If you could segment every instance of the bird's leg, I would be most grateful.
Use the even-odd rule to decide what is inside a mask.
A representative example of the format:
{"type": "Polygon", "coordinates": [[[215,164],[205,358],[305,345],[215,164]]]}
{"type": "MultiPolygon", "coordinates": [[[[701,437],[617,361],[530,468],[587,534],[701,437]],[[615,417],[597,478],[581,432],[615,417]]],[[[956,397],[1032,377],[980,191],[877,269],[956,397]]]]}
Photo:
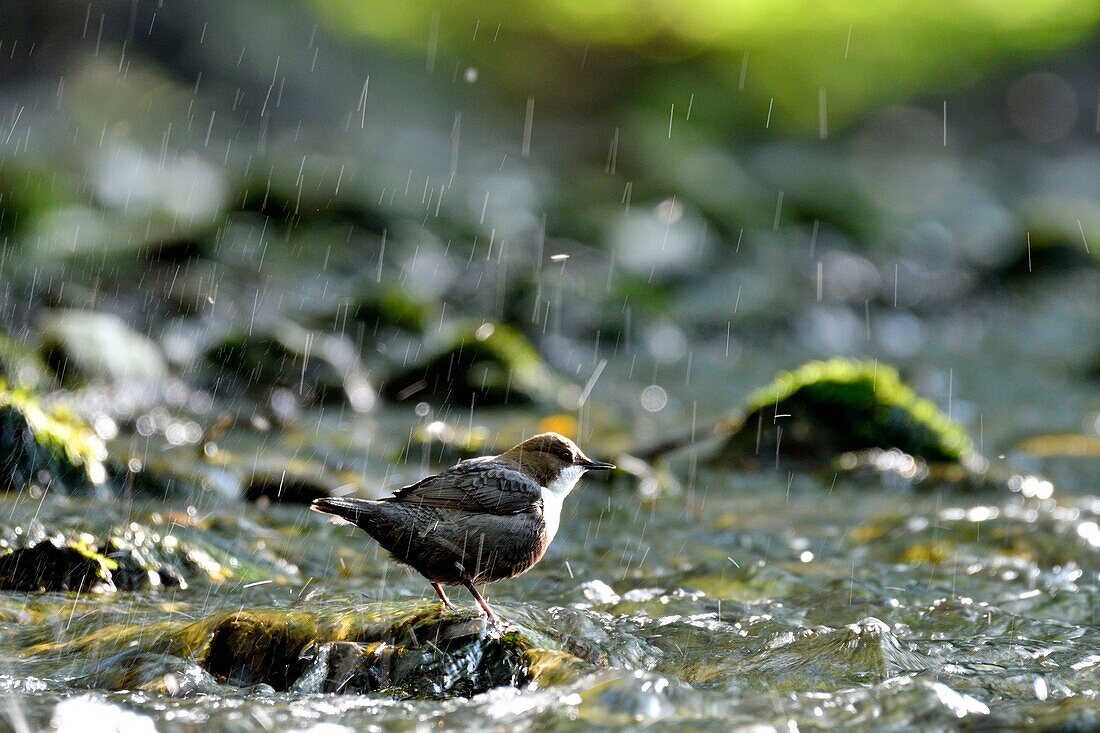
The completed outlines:
{"type": "Polygon", "coordinates": [[[442,587],[439,583],[432,582],[431,585],[439,597],[445,608],[452,610],[456,608],[455,607],[448,598],[442,587]]]}
{"type": "Polygon", "coordinates": [[[489,605],[477,590],[472,582],[467,581],[463,583],[473,596],[475,600],[484,611],[493,625],[498,624],[500,620],[498,616],[489,605]]]}

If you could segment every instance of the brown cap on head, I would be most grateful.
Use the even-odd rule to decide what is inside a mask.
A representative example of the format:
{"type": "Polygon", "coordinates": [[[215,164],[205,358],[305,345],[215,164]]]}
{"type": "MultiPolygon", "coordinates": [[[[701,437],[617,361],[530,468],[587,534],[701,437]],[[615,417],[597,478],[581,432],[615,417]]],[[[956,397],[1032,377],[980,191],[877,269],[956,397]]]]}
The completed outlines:
{"type": "Polygon", "coordinates": [[[613,464],[595,461],[588,458],[575,443],[560,434],[551,432],[537,435],[522,442],[500,455],[501,459],[513,461],[534,475],[556,474],[562,469],[568,466],[578,466],[591,470],[606,470],[615,468],[613,464]]]}

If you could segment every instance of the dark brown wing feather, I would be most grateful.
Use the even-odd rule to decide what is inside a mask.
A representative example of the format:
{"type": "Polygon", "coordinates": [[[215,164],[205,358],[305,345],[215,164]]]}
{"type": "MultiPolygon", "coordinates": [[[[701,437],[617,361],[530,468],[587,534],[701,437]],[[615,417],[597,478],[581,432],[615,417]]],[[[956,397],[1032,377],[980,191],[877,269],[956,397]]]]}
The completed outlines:
{"type": "Polygon", "coordinates": [[[542,499],[541,489],[535,481],[526,475],[503,464],[490,461],[472,461],[461,463],[439,474],[428,477],[414,484],[396,491],[394,496],[383,501],[443,508],[453,511],[502,515],[509,515],[531,511],[542,499]]]}

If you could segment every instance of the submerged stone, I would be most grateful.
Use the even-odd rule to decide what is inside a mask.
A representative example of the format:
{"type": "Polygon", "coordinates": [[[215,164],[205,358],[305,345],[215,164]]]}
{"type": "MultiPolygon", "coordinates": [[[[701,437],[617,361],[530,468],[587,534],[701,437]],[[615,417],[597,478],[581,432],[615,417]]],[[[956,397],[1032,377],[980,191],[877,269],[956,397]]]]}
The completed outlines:
{"type": "Polygon", "coordinates": [[[262,334],[232,333],[206,353],[207,364],[216,369],[212,387],[217,391],[244,394],[261,392],[271,396],[278,390],[288,392],[302,404],[344,402],[357,411],[366,411],[372,408],[376,400],[376,393],[356,348],[349,340],[336,335],[306,329],[289,321],[281,321],[262,334]]]}
{"type": "Polygon", "coordinates": [[[829,690],[851,685],[877,682],[896,676],[935,668],[935,662],[896,636],[889,625],[874,617],[868,617],[841,628],[818,627],[779,633],[762,648],[745,659],[741,674],[779,690],[815,688],[829,690]]]}
{"type": "Polygon", "coordinates": [[[15,492],[31,489],[39,493],[48,488],[53,491],[78,494],[94,491],[106,481],[105,459],[107,450],[97,435],[77,418],[58,409],[47,411],[28,393],[7,390],[0,382],[0,491],[15,492]]]}
{"type": "Polygon", "coordinates": [[[792,372],[781,373],[772,384],[749,395],[743,416],[730,430],[713,460],[717,465],[756,468],[776,463],[811,468],[822,468],[842,454],[876,448],[898,450],[931,463],[961,463],[976,456],[972,442],[962,427],[941,413],[933,403],[916,395],[901,379],[895,368],[880,364],[836,358],[826,362],[811,362],[792,372]]]}
{"type": "Polygon", "coordinates": [[[411,400],[462,405],[468,407],[472,404],[483,405],[519,404],[554,400],[563,382],[553,373],[522,334],[507,325],[484,323],[462,326],[442,345],[416,364],[398,370],[390,375],[382,387],[385,396],[396,401],[411,400]]]}
{"type": "Polygon", "coordinates": [[[113,314],[87,310],[61,309],[44,312],[39,320],[43,338],[42,346],[44,357],[63,382],[105,381],[123,385],[159,385],[168,378],[167,361],[159,345],[147,337],[134,330],[113,314]]]}

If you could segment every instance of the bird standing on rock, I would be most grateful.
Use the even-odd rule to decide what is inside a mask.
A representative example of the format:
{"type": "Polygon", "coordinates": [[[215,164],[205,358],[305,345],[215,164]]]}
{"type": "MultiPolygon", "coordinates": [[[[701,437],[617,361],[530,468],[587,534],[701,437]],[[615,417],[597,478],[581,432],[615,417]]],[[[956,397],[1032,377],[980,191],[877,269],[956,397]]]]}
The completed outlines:
{"type": "Polygon", "coordinates": [[[407,565],[426,577],[446,607],[453,608],[442,586],[464,585],[493,623],[498,617],[475,586],[517,577],[539,562],[558,530],[562,502],[587,470],[613,470],[614,464],[590,460],[572,441],[554,432],[534,436],[497,456],[487,456],[462,461],[449,469],[396,491],[394,496],[376,501],[352,498],[324,498],[315,500],[310,509],[345,519],[367,532],[401,564],[407,565]]]}

